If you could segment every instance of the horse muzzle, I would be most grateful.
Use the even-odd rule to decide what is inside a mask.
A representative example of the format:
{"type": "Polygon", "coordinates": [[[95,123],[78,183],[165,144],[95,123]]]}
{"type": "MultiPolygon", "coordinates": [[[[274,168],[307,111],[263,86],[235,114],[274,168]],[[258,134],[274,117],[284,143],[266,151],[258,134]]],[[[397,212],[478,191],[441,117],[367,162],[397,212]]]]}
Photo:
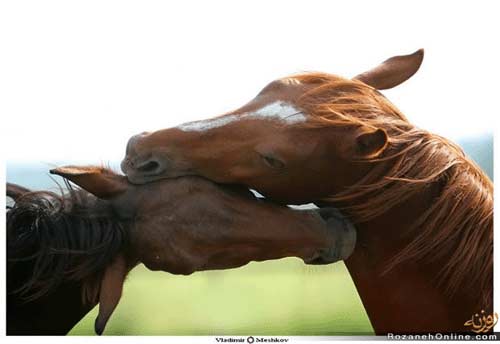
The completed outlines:
{"type": "Polygon", "coordinates": [[[129,181],[135,184],[141,184],[171,176],[165,176],[169,166],[170,165],[168,159],[159,156],[150,150],[147,154],[140,154],[145,150],[143,146],[145,146],[144,141],[151,134],[147,132],[143,132],[130,138],[127,144],[126,155],[121,164],[121,169],[124,174],[126,174],[129,181]]]}
{"type": "Polygon", "coordinates": [[[313,265],[321,265],[330,264],[338,261],[345,260],[353,253],[355,247],[357,236],[356,229],[349,219],[340,213],[340,211],[335,208],[326,207],[315,210],[320,217],[325,221],[328,229],[332,234],[334,243],[332,247],[319,250],[315,255],[304,261],[306,264],[313,265]]]}

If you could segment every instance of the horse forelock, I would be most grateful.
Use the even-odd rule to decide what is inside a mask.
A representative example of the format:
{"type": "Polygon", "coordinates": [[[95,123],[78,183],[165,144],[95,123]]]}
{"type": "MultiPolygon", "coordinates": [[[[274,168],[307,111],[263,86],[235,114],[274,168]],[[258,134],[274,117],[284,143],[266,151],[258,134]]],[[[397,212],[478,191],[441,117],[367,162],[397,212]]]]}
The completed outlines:
{"type": "Polygon", "coordinates": [[[123,247],[127,239],[125,227],[116,217],[110,208],[85,191],[73,188],[68,185],[68,193],[62,196],[52,192],[45,191],[31,192],[20,197],[7,212],[7,247],[9,271],[15,268],[16,264],[30,263],[33,267],[33,272],[25,281],[19,282],[13,292],[22,296],[27,302],[35,300],[51,292],[63,282],[69,280],[82,282],[82,295],[85,302],[94,302],[98,291],[100,279],[105,268],[123,247]]]}
{"type": "Polygon", "coordinates": [[[387,131],[388,146],[381,156],[365,159],[374,166],[367,175],[354,185],[339,193],[324,200],[331,202],[347,202],[352,205],[344,210],[357,222],[366,222],[382,215],[411,197],[426,192],[430,184],[439,182],[440,194],[424,213],[417,214],[411,230],[415,233],[415,239],[397,255],[386,271],[409,259],[432,261],[438,257],[446,258],[447,262],[442,269],[439,282],[450,296],[462,288],[477,293],[482,306],[491,307],[492,298],[493,236],[493,184],[481,169],[465,155],[461,148],[444,138],[413,126],[400,111],[378,91],[361,82],[326,74],[313,73],[296,76],[301,82],[314,85],[297,102],[298,106],[306,111],[312,120],[302,125],[325,127],[332,126],[366,126],[387,131]]]}

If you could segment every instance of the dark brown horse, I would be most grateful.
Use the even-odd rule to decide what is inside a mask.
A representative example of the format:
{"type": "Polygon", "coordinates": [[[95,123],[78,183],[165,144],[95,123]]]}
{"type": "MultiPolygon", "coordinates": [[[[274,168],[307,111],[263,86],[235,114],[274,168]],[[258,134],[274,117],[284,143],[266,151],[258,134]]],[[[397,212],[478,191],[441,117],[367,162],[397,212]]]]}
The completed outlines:
{"type": "MultiPolygon", "coordinates": [[[[126,244],[127,234],[123,226],[110,215],[110,209],[90,198],[86,192],[69,189],[69,194],[64,197],[51,192],[42,191],[34,192],[14,184],[7,184],[7,195],[16,202],[7,212],[7,335],[56,335],[65,334],[87,313],[97,304],[96,291],[109,289],[111,285],[104,285],[104,275],[109,272],[106,268],[113,265],[113,261],[126,244]]],[[[104,292],[101,298],[102,303],[107,303],[104,292]]]]}
{"type": "Polygon", "coordinates": [[[399,110],[378,91],[401,84],[417,71],[423,59],[423,50],[410,55],[393,57],[374,69],[350,79],[328,74],[312,73],[297,75],[277,80],[265,87],[256,98],[239,109],[214,119],[183,124],[175,128],[140,134],[130,139],[122,169],[133,183],[144,183],[159,179],[188,175],[199,175],[221,183],[240,184],[255,189],[268,198],[283,203],[314,202],[320,206],[330,205],[341,208],[357,225],[359,237],[355,252],[345,263],[353,279],[376,333],[398,332],[465,331],[464,323],[475,313],[492,311],[493,185],[486,175],[453,142],[412,125],[399,110]]]}
{"type": "Polygon", "coordinates": [[[47,191],[32,192],[22,187],[8,184],[7,193],[16,203],[7,211],[8,265],[7,334],[65,334],[90,310],[99,302],[99,314],[95,324],[96,333],[101,334],[120,298],[125,276],[139,261],[152,270],[161,270],[176,274],[190,274],[196,271],[239,267],[253,260],[258,261],[296,256],[311,264],[328,263],[346,258],[354,249],[355,231],[334,209],[315,211],[299,211],[257,200],[251,194],[232,187],[220,187],[205,179],[194,177],[166,180],[140,186],[130,184],[125,177],[99,167],[65,167],[50,171],[68,179],[80,186],[83,190],[70,189],[64,197],[47,191]]]}

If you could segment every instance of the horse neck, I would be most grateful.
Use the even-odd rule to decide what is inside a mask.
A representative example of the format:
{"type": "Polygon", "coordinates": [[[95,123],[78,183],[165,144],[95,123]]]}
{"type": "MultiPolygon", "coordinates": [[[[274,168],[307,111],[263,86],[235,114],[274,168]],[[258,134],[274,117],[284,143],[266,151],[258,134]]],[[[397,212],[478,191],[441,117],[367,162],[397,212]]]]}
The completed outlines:
{"type": "Polygon", "coordinates": [[[32,301],[27,302],[19,293],[13,291],[20,285],[16,285],[15,281],[23,281],[29,274],[33,272],[33,262],[27,262],[17,263],[9,268],[7,274],[7,335],[66,335],[95,305],[95,303],[85,302],[82,297],[82,293],[83,281],[64,281],[56,288],[49,293],[32,301]]]}
{"type": "Polygon", "coordinates": [[[96,301],[85,300],[83,292],[87,280],[76,280],[64,279],[48,292],[32,300],[31,300],[17,290],[32,276],[35,269],[35,262],[30,260],[8,263],[7,276],[7,335],[65,335],[96,305],[96,301]]]}
{"type": "Polygon", "coordinates": [[[474,313],[480,311],[475,309],[476,300],[465,293],[458,293],[451,298],[438,284],[440,269],[444,265],[446,258],[427,264],[413,260],[408,260],[387,271],[387,267],[398,252],[414,239],[417,231],[407,231],[418,216],[425,211],[440,191],[440,186],[436,183],[415,195],[378,217],[358,225],[358,240],[355,251],[345,263],[352,277],[376,333],[412,333],[452,331],[464,331],[464,323],[474,313]]]}

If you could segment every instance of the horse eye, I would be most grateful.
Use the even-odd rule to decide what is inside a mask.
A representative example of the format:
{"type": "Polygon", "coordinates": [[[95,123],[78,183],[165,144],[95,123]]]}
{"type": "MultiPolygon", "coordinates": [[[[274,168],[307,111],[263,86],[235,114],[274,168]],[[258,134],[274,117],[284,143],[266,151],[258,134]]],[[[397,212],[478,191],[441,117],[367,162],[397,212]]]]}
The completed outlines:
{"type": "Polygon", "coordinates": [[[280,169],[284,167],[285,165],[283,162],[275,158],[268,156],[261,155],[262,159],[264,160],[267,165],[273,168],[280,169]]]}

